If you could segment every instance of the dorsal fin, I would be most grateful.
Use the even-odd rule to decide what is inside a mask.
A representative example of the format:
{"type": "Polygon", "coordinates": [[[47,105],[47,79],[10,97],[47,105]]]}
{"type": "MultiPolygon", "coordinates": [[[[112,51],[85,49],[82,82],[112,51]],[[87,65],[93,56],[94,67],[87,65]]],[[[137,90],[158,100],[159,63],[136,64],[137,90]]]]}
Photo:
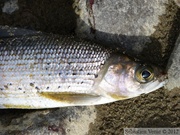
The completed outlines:
{"type": "Polygon", "coordinates": [[[39,31],[28,30],[26,29],[13,27],[5,26],[1,26],[0,24],[0,38],[16,37],[20,36],[24,36],[37,35],[42,35],[43,33],[39,31]]]}

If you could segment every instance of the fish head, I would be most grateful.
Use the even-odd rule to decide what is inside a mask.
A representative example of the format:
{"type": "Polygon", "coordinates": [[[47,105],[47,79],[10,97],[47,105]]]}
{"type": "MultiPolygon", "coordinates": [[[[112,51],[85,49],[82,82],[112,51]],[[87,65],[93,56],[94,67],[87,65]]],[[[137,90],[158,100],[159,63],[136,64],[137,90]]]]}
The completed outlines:
{"type": "Polygon", "coordinates": [[[123,57],[119,58],[118,62],[112,62],[107,69],[107,70],[100,84],[100,87],[105,90],[107,94],[114,98],[120,99],[118,98],[126,99],[138,96],[144,93],[148,93],[156,90],[161,87],[163,87],[166,81],[166,76],[161,69],[155,66],[144,64],[139,63],[132,60],[126,57],[123,57]]]}

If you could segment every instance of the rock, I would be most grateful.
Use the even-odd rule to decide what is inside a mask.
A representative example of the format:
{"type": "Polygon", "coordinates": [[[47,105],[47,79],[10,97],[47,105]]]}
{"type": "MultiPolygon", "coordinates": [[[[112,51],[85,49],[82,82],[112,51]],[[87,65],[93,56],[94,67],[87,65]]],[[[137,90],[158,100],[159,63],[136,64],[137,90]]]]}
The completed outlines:
{"type": "MultiPolygon", "coordinates": [[[[159,64],[168,60],[165,56],[170,55],[165,51],[169,48],[168,40],[170,40],[168,36],[170,32],[169,30],[173,28],[173,22],[175,18],[177,11],[172,1],[164,0],[155,0],[151,1],[143,0],[138,0],[134,1],[130,0],[120,0],[110,1],[90,0],[86,1],[82,0],[77,0],[74,6],[76,10],[79,15],[78,23],[77,24],[76,33],[81,37],[93,40],[97,42],[112,46],[112,47],[117,48],[131,56],[140,58],[142,60],[148,60],[155,64],[159,64]]],[[[175,35],[178,35],[175,30],[175,35]]]]}
{"type": "Polygon", "coordinates": [[[57,109],[37,110],[1,110],[0,113],[1,117],[0,122],[0,134],[3,135],[25,135],[39,134],[64,135],[75,135],[73,134],[83,135],[87,134],[87,133],[89,129],[89,124],[94,122],[96,115],[95,107],[93,106],[91,107],[69,107],[57,109]]]}
{"type": "MultiPolygon", "coordinates": [[[[154,33],[156,29],[155,30],[154,26],[157,26],[160,21],[159,16],[165,13],[165,9],[166,9],[165,5],[169,1],[165,0],[161,0],[152,2],[152,1],[139,0],[135,1],[125,0],[118,1],[120,0],[110,1],[101,1],[93,0],[93,3],[90,3],[90,1],[86,3],[84,0],[80,0],[79,4],[80,10],[81,8],[79,23],[78,21],[77,33],[82,35],[83,36],[89,37],[96,36],[101,39],[107,35],[99,35],[99,34],[96,30],[100,32],[105,33],[117,34],[117,37],[110,37],[114,42],[113,38],[118,38],[118,35],[133,36],[150,36],[154,33]],[[92,33],[91,34],[90,28],[92,27],[95,31],[96,32],[92,33]]],[[[140,52],[143,50],[136,50],[135,48],[135,51],[140,52]]],[[[105,40],[109,40],[111,39],[107,39],[105,40]]]]}
{"type": "Polygon", "coordinates": [[[180,7],[180,0],[174,0],[176,4],[180,7]]]}
{"type": "Polygon", "coordinates": [[[171,89],[178,87],[176,88],[180,88],[180,65],[179,67],[180,63],[180,35],[177,40],[173,51],[169,60],[167,67],[168,78],[168,82],[166,86],[166,88],[169,90],[173,90],[171,89]]]}
{"type": "Polygon", "coordinates": [[[18,2],[18,0],[7,0],[9,1],[5,1],[4,6],[2,9],[2,12],[9,14],[11,14],[15,11],[19,9],[18,2]]]}
{"type": "Polygon", "coordinates": [[[93,134],[100,135],[98,134],[115,135],[124,135],[123,128],[134,128],[132,127],[141,128],[167,128],[167,127],[171,128],[176,127],[178,128],[180,123],[180,109],[179,111],[180,96],[179,89],[169,91],[161,89],[156,91],[149,94],[144,95],[128,100],[121,101],[110,104],[102,105],[96,108],[97,112],[97,117],[95,123],[91,125],[89,133],[89,135],[95,135],[93,134]]]}
{"type": "MultiPolygon", "coordinates": [[[[76,26],[76,16],[72,7],[73,1],[61,0],[53,0],[53,3],[51,0],[47,0],[43,1],[39,0],[32,1],[26,0],[22,0],[24,1],[18,1],[17,5],[18,5],[19,9],[14,12],[10,15],[6,13],[1,13],[0,18],[0,25],[7,25],[9,26],[23,28],[32,30],[36,30],[50,33],[61,34],[72,34],[76,26]]],[[[5,8],[4,3],[9,2],[6,0],[0,0],[0,5],[3,10],[5,8]]],[[[12,1],[16,1],[18,0],[10,0],[12,1]]]]}

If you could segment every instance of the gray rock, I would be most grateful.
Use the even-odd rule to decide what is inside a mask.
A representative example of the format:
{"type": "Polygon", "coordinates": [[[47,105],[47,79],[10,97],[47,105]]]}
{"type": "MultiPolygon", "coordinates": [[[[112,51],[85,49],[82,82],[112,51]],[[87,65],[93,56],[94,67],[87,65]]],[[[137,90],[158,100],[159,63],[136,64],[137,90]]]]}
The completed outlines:
{"type": "Polygon", "coordinates": [[[173,90],[171,89],[178,87],[176,88],[180,88],[180,66],[179,68],[180,62],[180,35],[177,40],[173,51],[170,58],[167,66],[168,76],[168,82],[166,86],[166,88],[169,90],[173,90]]]}
{"type": "Polygon", "coordinates": [[[9,14],[10,14],[19,9],[18,2],[18,0],[7,0],[9,1],[5,1],[4,6],[2,9],[2,12],[9,14]]]}
{"type": "Polygon", "coordinates": [[[173,12],[168,10],[168,5],[172,5],[172,1],[164,0],[155,0],[151,1],[143,0],[134,0],[136,1],[128,0],[116,0],[112,1],[92,0],[87,1],[81,0],[77,0],[74,5],[77,14],[79,14],[79,18],[77,24],[76,33],[81,37],[88,39],[93,40],[97,42],[106,44],[119,49],[123,52],[127,52],[127,54],[132,56],[151,61],[153,63],[162,63],[162,61],[166,61],[162,58],[166,55],[166,51],[168,47],[163,41],[168,42],[164,40],[166,40],[168,31],[167,31],[166,27],[170,27],[168,29],[169,31],[172,26],[173,19],[169,20],[168,18],[173,15],[168,14],[173,12]],[[164,20],[161,19],[161,16],[165,16],[164,20]],[[161,29],[162,26],[165,29],[161,29]]]}
{"type": "MultiPolygon", "coordinates": [[[[20,8],[11,14],[4,13],[0,11],[0,25],[6,25],[15,27],[28,29],[33,30],[37,30],[49,33],[62,34],[72,34],[76,26],[76,17],[74,11],[72,7],[73,1],[61,0],[52,0],[54,1],[46,0],[45,1],[39,0],[33,0],[35,1],[28,0],[24,0],[22,1],[18,1],[18,7],[20,8]]],[[[6,0],[0,0],[0,6],[2,10],[4,7],[4,3],[9,2],[6,0]]],[[[12,1],[16,1],[18,0],[14,0],[12,1]]]]}
{"type": "Polygon", "coordinates": [[[180,7],[180,0],[174,0],[176,4],[180,7]]]}
{"type": "MultiPolygon", "coordinates": [[[[105,33],[118,34],[129,36],[149,36],[154,33],[155,29],[154,26],[158,25],[159,21],[159,16],[165,13],[165,5],[169,1],[165,0],[152,1],[142,0],[131,1],[129,0],[124,0],[106,1],[94,0],[94,2],[92,5],[92,9],[91,9],[90,5],[88,10],[87,11],[87,6],[86,1],[82,0],[78,3],[81,5],[79,5],[81,9],[80,18],[77,29],[77,33],[84,36],[88,36],[94,33],[89,33],[89,29],[84,29],[84,26],[88,28],[86,25],[92,26],[94,28],[98,31],[104,32],[105,33]],[[83,35],[88,31],[88,35],[83,35]],[[81,21],[85,23],[83,26],[81,21]],[[90,20],[91,22],[88,21],[90,20]]],[[[100,34],[98,38],[102,38],[100,34]]],[[[99,33],[95,33],[95,35],[97,34],[99,33]]],[[[136,51],[140,51],[142,50],[138,50],[136,51]]]]}
{"type": "Polygon", "coordinates": [[[93,106],[91,107],[69,107],[57,109],[39,110],[16,110],[12,111],[6,110],[1,110],[0,113],[1,117],[0,122],[0,134],[3,135],[11,134],[14,135],[18,134],[19,135],[29,135],[40,134],[63,135],[67,134],[68,135],[72,135],[76,134],[80,135],[84,135],[88,132],[90,123],[94,123],[95,117],[96,119],[96,114],[95,107],[93,106]]]}

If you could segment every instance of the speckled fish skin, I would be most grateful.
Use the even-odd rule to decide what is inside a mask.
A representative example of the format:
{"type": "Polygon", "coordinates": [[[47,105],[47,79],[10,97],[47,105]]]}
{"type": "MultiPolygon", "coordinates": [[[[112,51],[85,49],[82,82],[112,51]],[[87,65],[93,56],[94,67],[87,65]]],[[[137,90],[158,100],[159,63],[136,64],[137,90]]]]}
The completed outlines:
{"type": "Polygon", "coordinates": [[[0,75],[3,81],[0,82],[0,90],[5,90],[12,89],[16,91],[25,91],[34,89],[40,91],[51,91],[55,92],[60,90],[59,89],[67,90],[72,88],[78,90],[86,90],[93,85],[93,80],[98,76],[97,74],[100,70],[104,64],[106,60],[110,57],[111,51],[96,45],[88,42],[82,41],[76,42],[73,37],[67,37],[43,36],[33,36],[29,37],[13,38],[4,39],[0,44],[0,75]]]}
{"type": "Polygon", "coordinates": [[[139,63],[132,61],[126,56],[117,54],[115,50],[101,46],[96,44],[72,37],[42,34],[38,35],[12,36],[0,39],[0,108],[48,108],[79,105],[91,105],[102,104],[137,96],[141,94],[150,92],[163,86],[164,83],[158,80],[157,78],[149,85],[138,83],[134,78],[134,71],[139,63]],[[126,87],[130,87],[130,89],[126,87]]]}
{"type": "MultiPolygon", "coordinates": [[[[0,98],[4,98],[3,102],[7,101],[7,104],[11,104],[10,97],[15,99],[14,103],[18,100],[15,98],[28,98],[24,95],[35,97],[36,93],[47,92],[59,92],[86,93],[94,94],[90,89],[94,84],[94,79],[98,77],[98,73],[112,52],[112,50],[104,48],[95,44],[88,42],[76,39],[73,37],[67,37],[43,35],[35,36],[22,37],[10,38],[4,38],[0,43],[0,91],[0,98]],[[8,94],[8,98],[6,97],[8,94]]],[[[24,107],[26,105],[20,105],[24,107]]]]}

